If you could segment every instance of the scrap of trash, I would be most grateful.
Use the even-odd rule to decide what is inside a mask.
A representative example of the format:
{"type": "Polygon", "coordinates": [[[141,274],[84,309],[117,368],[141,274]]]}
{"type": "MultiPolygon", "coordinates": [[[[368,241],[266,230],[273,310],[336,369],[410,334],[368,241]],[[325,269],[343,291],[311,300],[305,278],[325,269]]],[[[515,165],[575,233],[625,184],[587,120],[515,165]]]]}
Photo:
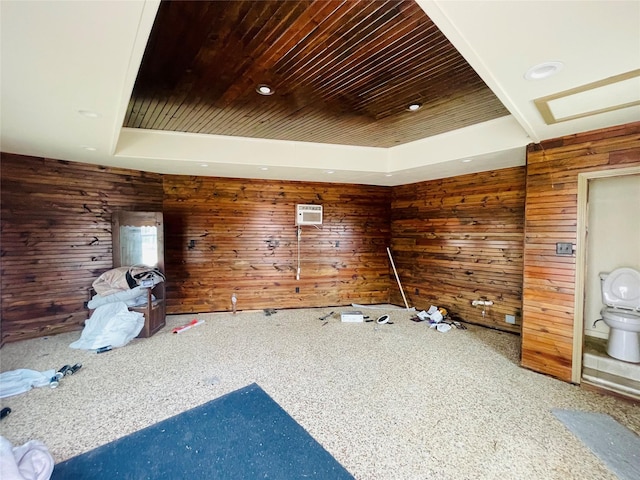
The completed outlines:
{"type": "Polygon", "coordinates": [[[440,332],[445,333],[449,331],[454,327],[458,329],[467,330],[466,326],[460,322],[451,320],[446,309],[444,308],[431,305],[427,311],[421,311],[410,319],[416,322],[428,321],[430,328],[436,329],[440,332]]]}
{"type": "Polygon", "coordinates": [[[192,328],[202,324],[206,321],[203,320],[193,319],[190,323],[180,326],[177,327],[172,330],[172,333],[177,334],[183,333],[184,332],[192,328]]]}

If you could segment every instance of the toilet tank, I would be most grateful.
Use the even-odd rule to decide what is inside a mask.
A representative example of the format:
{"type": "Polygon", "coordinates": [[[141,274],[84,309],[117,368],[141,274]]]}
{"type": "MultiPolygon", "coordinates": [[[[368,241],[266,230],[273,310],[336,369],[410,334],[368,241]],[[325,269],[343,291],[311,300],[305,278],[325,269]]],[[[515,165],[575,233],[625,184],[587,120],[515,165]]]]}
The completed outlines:
{"type": "Polygon", "coordinates": [[[609,273],[599,273],[601,283],[602,301],[606,306],[635,310],[640,310],[640,272],[634,269],[623,267],[615,270],[609,273]]]}

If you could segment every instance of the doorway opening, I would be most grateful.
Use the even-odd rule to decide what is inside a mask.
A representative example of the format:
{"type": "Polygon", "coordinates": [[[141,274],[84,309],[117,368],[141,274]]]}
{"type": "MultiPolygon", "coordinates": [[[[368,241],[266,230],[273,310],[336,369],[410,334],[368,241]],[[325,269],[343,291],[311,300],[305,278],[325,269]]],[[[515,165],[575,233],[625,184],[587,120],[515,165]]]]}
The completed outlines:
{"type": "Polygon", "coordinates": [[[576,285],[573,348],[572,382],[592,385],[640,400],[640,365],[621,361],[609,356],[606,351],[609,328],[602,322],[594,323],[599,319],[602,306],[599,273],[625,266],[640,269],[640,171],[640,167],[583,173],[578,176],[578,212],[576,255],[576,285]]]}

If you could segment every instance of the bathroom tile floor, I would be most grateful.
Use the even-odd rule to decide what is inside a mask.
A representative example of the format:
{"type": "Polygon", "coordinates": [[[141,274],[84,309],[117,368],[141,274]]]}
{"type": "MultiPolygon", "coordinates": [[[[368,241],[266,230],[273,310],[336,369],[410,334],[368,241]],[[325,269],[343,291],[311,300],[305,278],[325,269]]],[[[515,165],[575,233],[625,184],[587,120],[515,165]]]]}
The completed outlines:
{"type": "Polygon", "coordinates": [[[634,364],[618,360],[609,356],[606,352],[606,346],[607,340],[589,336],[585,336],[585,341],[583,355],[583,372],[582,377],[585,382],[635,398],[640,400],[640,364],[634,364]]]}

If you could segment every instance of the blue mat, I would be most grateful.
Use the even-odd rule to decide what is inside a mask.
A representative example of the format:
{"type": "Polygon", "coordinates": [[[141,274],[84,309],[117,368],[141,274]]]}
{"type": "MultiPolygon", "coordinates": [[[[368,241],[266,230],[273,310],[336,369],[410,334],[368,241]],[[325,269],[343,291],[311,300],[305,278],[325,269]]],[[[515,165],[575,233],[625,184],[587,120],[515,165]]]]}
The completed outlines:
{"type": "Polygon", "coordinates": [[[195,408],[56,465],[51,478],[55,480],[143,479],[147,480],[164,479],[288,479],[353,479],[352,475],[343,467],[288,414],[255,383],[195,408]]]}
{"type": "Polygon", "coordinates": [[[568,410],[552,409],[552,413],[606,465],[621,480],[635,480],[640,479],[640,437],[632,431],[619,423],[609,415],[568,410]]]}

